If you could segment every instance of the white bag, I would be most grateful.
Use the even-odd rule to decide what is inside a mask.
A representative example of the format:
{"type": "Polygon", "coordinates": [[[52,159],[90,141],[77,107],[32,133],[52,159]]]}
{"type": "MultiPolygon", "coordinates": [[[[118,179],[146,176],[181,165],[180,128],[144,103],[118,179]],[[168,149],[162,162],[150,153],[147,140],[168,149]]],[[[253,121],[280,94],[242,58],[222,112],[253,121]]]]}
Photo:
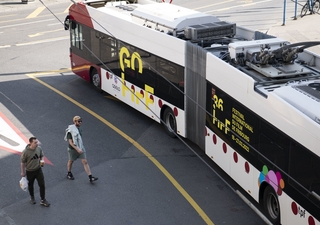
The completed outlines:
{"type": "Polygon", "coordinates": [[[22,177],[20,181],[20,186],[23,191],[27,191],[28,187],[28,179],[27,181],[26,177],[22,177]]]}

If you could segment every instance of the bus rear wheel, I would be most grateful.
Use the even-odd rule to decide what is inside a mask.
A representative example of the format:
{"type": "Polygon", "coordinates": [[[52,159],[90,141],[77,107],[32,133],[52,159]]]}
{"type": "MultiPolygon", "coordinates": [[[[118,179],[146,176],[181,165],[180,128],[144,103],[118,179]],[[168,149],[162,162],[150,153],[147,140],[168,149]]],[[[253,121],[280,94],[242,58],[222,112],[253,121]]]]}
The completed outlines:
{"type": "Polygon", "coordinates": [[[176,137],[177,129],[176,119],[174,113],[173,115],[173,111],[169,108],[166,108],[164,112],[164,118],[163,116],[164,126],[167,133],[170,137],[176,137]]]}
{"type": "Polygon", "coordinates": [[[263,198],[263,202],[264,208],[266,215],[272,224],[276,225],[280,225],[280,207],[279,203],[278,198],[274,190],[271,186],[267,186],[264,192],[263,198]]]}
{"type": "Polygon", "coordinates": [[[97,70],[98,69],[93,68],[91,71],[91,80],[93,84],[97,90],[101,91],[101,79],[99,74],[97,70]]]}

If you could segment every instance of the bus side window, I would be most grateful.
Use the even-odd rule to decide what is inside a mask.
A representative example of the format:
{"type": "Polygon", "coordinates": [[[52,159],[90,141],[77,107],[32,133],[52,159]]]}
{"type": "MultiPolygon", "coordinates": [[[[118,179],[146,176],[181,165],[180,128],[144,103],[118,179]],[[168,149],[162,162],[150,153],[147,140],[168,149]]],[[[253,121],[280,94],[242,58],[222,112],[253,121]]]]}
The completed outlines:
{"type": "Polygon", "coordinates": [[[311,166],[313,169],[314,175],[310,185],[310,191],[314,191],[319,197],[320,195],[320,161],[319,157],[318,157],[314,155],[313,158],[312,162],[312,166],[311,166]]]}
{"type": "MultiPolygon", "coordinates": [[[[277,166],[279,167],[286,172],[287,172],[288,151],[287,147],[288,145],[286,143],[288,139],[284,134],[282,134],[270,125],[265,124],[267,123],[261,122],[260,127],[261,125],[261,132],[259,136],[259,151],[267,158],[277,166]]],[[[266,160],[261,160],[264,161],[266,160]]]]}
{"type": "MultiPolygon", "coordinates": [[[[299,144],[295,142],[291,142],[291,152],[289,162],[290,160],[290,166],[289,175],[301,185],[310,192],[313,191],[319,195],[320,195],[320,161],[319,157],[315,155],[299,144]]],[[[292,184],[295,184],[294,180],[292,184]]]]}
{"type": "Polygon", "coordinates": [[[71,27],[70,31],[71,35],[71,46],[75,46],[75,24],[74,26],[75,23],[71,21],[71,27]]]}
{"type": "Polygon", "coordinates": [[[72,46],[82,50],[83,49],[82,40],[83,40],[82,33],[82,26],[74,22],[71,22],[71,42],[72,46]]]}
{"type": "Polygon", "coordinates": [[[159,58],[158,58],[156,62],[156,69],[158,72],[158,78],[157,80],[158,84],[158,88],[162,91],[170,95],[171,97],[178,98],[180,92],[176,89],[179,88],[183,90],[184,86],[184,77],[183,70],[181,70],[179,66],[166,60],[159,58]]]}

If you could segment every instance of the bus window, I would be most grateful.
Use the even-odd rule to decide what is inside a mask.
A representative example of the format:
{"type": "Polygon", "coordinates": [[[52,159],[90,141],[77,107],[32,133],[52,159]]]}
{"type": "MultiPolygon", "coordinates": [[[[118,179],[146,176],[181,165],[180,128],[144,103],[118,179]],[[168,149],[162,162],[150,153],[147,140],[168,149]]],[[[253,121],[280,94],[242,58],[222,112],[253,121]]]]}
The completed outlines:
{"type": "Polygon", "coordinates": [[[310,191],[313,191],[319,195],[320,195],[320,158],[315,155],[306,149],[302,146],[295,142],[291,142],[290,166],[289,175],[301,185],[306,189],[310,191]]]}
{"type": "Polygon", "coordinates": [[[287,170],[287,165],[288,157],[287,150],[288,146],[287,141],[288,143],[288,138],[269,125],[263,122],[262,121],[260,125],[261,131],[259,137],[259,150],[266,158],[286,172],[287,170]]]}
{"type": "Polygon", "coordinates": [[[184,79],[184,75],[183,70],[180,70],[180,67],[166,60],[159,58],[157,59],[156,70],[157,70],[159,74],[158,81],[158,88],[166,93],[168,93],[170,96],[178,98],[179,94],[179,92],[176,87],[183,89],[183,86],[180,85],[183,84],[184,79]]]}
{"type": "Polygon", "coordinates": [[[76,47],[77,48],[82,50],[83,49],[82,42],[83,38],[82,37],[82,26],[76,23],[77,24],[72,25],[71,34],[71,42],[72,46],[76,47]]]}

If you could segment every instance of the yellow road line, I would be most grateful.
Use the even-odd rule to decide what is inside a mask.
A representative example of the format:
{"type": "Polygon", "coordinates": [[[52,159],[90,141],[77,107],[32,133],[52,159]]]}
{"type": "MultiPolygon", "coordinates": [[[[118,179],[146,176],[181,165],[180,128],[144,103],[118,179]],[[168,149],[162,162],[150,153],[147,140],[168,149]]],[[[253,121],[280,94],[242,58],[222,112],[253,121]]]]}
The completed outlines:
{"type": "Polygon", "coordinates": [[[26,75],[40,83],[61,96],[79,107],[96,118],[109,127],[129,142],[133,145],[151,161],[154,163],[154,164],[167,178],[189,203],[197,212],[205,222],[206,224],[211,225],[215,225],[201,208],[194,200],[184,189],[171,175],[161,164],[158,160],[157,160],[144,148],[137,142],[129,136],[115,126],[111,123],[96,113],[67,95],[48,84],[39,79],[35,77],[35,74],[26,74],[26,75]]]}
{"type": "Polygon", "coordinates": [[[40,7],[39,7],[34,11],[25,18],[34,18],[38,16],[45,8],[44,6],[40,7]]]}
{"type": "Polygon", "coordinates": [[[69,11],[69,9],[73,3],[71,3],[66,9],[64,12],[64,13],[68,13],[69,11]]]}
{"type": "Polygon", "coordinates": [[[104,96],[104,97],[112,100],[121,102],[119,99],[111,95],[106,95],[108,96],[104,96]]]}
{"type": "Polygon", "coordinates": [[[67,68],[63,69],[57,70],[46,71],[36,72],[28,74],[26,75],[30,76],[28,75],[37,76],[44,76],[52,74],[58,74],[72,72],[71,68],[67,68]]]}

